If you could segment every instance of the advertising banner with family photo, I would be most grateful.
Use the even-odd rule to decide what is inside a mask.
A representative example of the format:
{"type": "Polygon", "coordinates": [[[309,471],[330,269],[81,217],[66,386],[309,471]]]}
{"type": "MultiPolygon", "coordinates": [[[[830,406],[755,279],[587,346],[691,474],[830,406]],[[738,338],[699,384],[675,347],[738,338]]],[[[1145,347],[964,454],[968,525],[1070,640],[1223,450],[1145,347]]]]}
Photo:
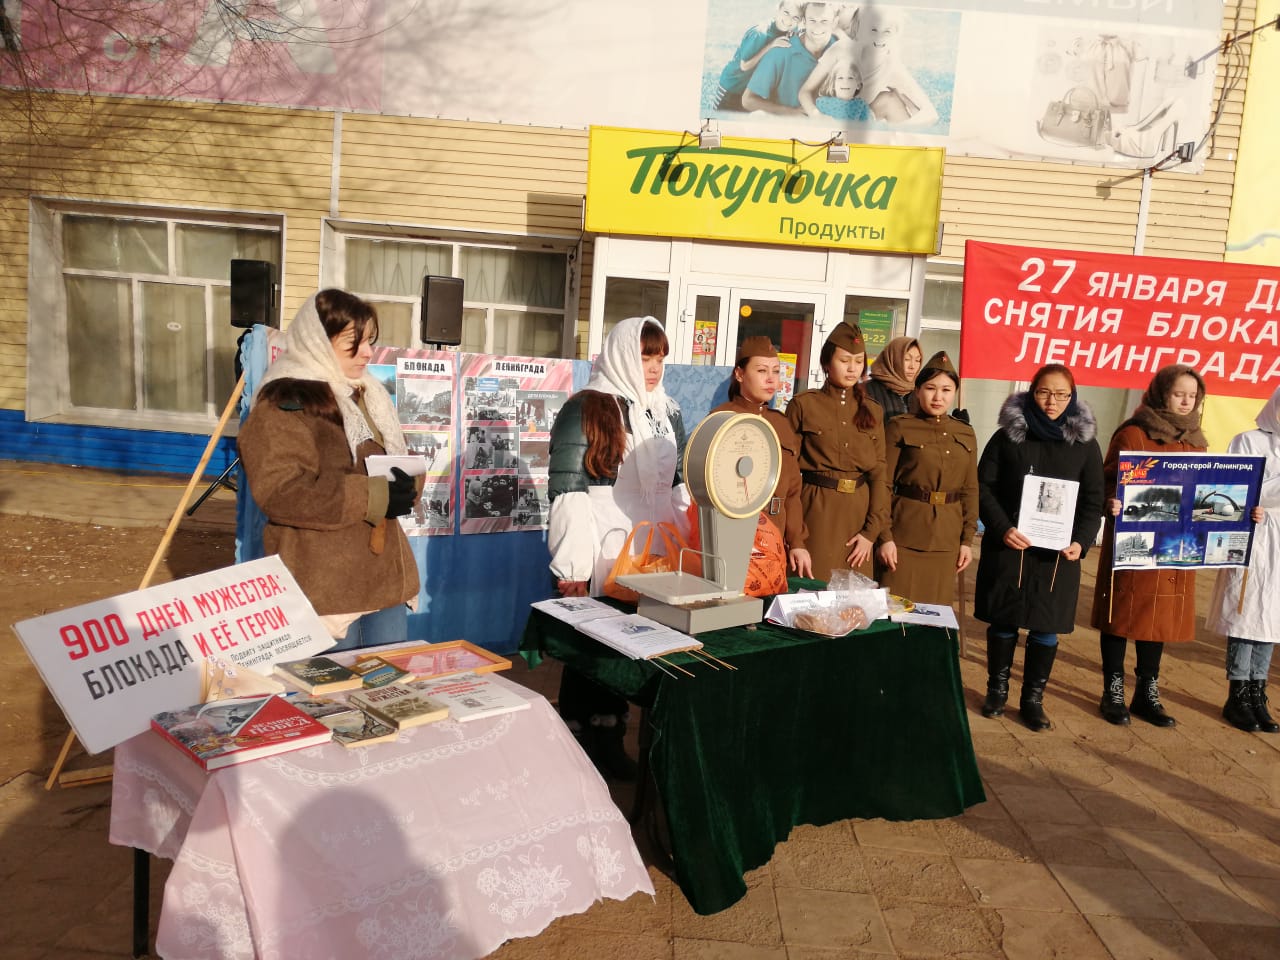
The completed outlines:
{"type": "Polygon", "coordinates": [[[1121,501],[1121,512],[1115,519],[1114,567],[1118,569],[1164,567],[1189,568],[1244,567],[1249,563],[1254,525],[1249,514],[1259,501],[1265,458],[1216,454],[1181,454],[1157,457],[1147,452],[1121,452],[1118,463],[1116,498],[1121,501]]]}
{"type": "Polygon", "coordinates": [[[1280,269],[1257,265],[1005,245],[970,240],[966,243],[960,353],[962,378],[1029,381],[1037,369],[1050,362],[1067,364],[1080,385],[1143,390],[1157,370],[1174,362],[1194,367],[1204,377],[1209,395],[1268,398],[1280,382],[1280,269]]]}
{"type": "MultiPolygon", "coordinates": [[[[1170,157],[1180,143],[1199,144],[1209,128],[1222,8],[1214,2],[1051,3],[1034,0],[946,0],[929,4],[891,0],[830,4],[764,0],[709,0],[699,116],[717,119],[728,132],[764,136],[769,126],[795,131],[798,122],[823,131],[840,130],[856,142],[946,146],[950,153],[1006,158],[1043,159],[1143,168],[1170,157]]],[[[1201,151],[1178,170],[1200,172],[1205,158],[1201,151]]],[[[802,140],[824,139],[792,132],[802,140]]]]}
{"type": "Polygon", "coordinates": [[[315,655],[333,646],[333,640],[291,574],[277,556],[272,556],[30,619],[14,625],[15,632],[86,750],[96,754],[149,729],[152,715],[201,701],[204,661],[214,656],[270,676],[273,663],[315,655]]]}
{"type": "Polygon", "coordinates": [[[369,372],[379,379],[392,395],[410,455],[422,458],[425,465],[422,493],[412,512],[399,520],[408,536],[452,534],[453,530],[454,479],[453,456],[455,414],[454,393],[456,364],[459,354],[453,352],[394,348],[376,348],[369,372]]]}
{"type": "MultiPolygon", "coordinates": [[[[649,0],[641,8],[625,0],[565,0],[542,11],[462,2],[442,7],[413,0],[274,0],[252,5],[201,0],[190,4],[119,0],[106,16],[55,0],[7,3],[16,57],[0,58],[0,83],[21,88],[314,108],[573,129],[605,124],[655,130],[695,128],[707,117],[732,136],[789,138],[820,145],[840,130],[849,142],[944,147],[951,154],[1142,168],[1167,160],[1181,144],[1202,145],[1212,122],[1224,5],[1206,0],[880,0],[823,4],[780,0],[649,0]],[[500,81],[495,80],[493,57],[475,55],[478,39],[487,51],[501,51],[500,81]]],[[[1207,151],[1198,148],[1179,172],[1201,173],[1207,151]]]]}
{"type": "Polygon", "coordinates": [[[504,532],[545,528],[549,509],[547,490],[550,462],[550,430],[557,414],[572,391],[572,360],[460,354],[462,422],[460,530],[463,534],[504,532]]]}

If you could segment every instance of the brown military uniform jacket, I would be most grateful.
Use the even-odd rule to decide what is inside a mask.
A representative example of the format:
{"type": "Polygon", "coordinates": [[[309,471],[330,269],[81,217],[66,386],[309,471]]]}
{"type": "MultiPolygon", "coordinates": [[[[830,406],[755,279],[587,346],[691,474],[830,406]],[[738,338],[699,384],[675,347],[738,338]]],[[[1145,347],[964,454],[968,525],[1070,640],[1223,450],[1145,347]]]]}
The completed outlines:
{"type": "Polygon", "coordinates": [[[890,521],[879,538],[916,551],[947,551],[953,558],[960,546],[971,544],[976,532],[978,516],[977,443],[975,432],[970,425],[950,416],[901,415],[891,420],[886,429],[886,475],[891,497],[890,521]],[[932,504],[897,493],[904,488],[961,495],[952,503],[932,504]]]}
{"type": "MultiPolygon", "coordinates": [[[[864,400],[874,415],[874,426],[864,430],[853,425],[858,407],[851,390],[842,390],[827,383],[820,388],[806,391],[791,400],[786,415],[801,444],[797,463],[802,473],[810,472],[833,480],[845,479],[857,484],[851,493],[803,482],[801,499],[815,578],[826,580],[833,569],[848,568],[849,540],[860,533],[874,543],[887,520],[887,488],[885,484],[885,455],[882,407],[871,399],[864,400]]],[[[867,563],[864,572],[871,574],[871,563],[867,563]]]]}
{"type": "Polygon", "coordinates": [[[730,401],[715,408],[712,412],[750,413],[763,416],[776,431],[782,450],[782,461],[779,477],[770,506],[763,511],[782,533],[787,549],[806,549],[808,535],[801,504],[801,477],[798,461],[800,442],[784,413],[748,401],[740,395],[730,401]]]}

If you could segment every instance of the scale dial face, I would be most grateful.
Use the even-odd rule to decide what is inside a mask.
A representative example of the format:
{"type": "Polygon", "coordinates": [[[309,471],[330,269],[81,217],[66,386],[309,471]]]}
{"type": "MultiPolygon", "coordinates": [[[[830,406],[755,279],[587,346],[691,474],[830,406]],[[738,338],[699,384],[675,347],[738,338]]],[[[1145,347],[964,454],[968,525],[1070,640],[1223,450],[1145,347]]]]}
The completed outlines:
{"type": "Polygon", "coordinates": [[[690,439],[686,454],[685,474],[695,500],[701,504],[710,506],[725,516],[740,519],[753,516],[766,507],[774,493],[780,471],[781,449],[776,433],[766,419],[753,414],[723,412],[712,414],[698,426],[690,439]]]}

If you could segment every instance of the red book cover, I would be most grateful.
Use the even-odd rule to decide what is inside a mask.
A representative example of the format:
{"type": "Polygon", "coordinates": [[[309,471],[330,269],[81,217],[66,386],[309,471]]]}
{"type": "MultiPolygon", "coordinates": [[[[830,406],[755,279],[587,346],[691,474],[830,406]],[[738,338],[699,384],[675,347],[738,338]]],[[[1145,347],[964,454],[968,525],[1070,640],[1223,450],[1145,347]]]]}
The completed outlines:
{"type": "Polygon", "coordinates": [[[333,735],[329,728],[278,695],[213,701],[155,715],[151,722],[152,729],[171,742],[208,771],[229,765],[327,742],[333,735]]]}

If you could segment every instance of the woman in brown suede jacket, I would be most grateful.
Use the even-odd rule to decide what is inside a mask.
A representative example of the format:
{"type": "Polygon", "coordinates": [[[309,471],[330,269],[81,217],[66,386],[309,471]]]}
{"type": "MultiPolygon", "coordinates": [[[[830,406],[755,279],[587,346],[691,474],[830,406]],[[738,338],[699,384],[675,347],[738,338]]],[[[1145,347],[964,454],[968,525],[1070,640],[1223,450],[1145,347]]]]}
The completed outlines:
{"type": "Polygon", "coordinates": [[[397,470],[393,480],[366,475],[365,458],[375,453],[405,454],[406,446],[393,404],[384,386],[366,370],[379,327],[373,306],[347,292],[329,289],[307,299],[284,336],[286,351],[268,370],[239,436],[239,450],[252,496],[268,518],[263,547],[279,555],[339,643],[336,650],[407,640],[407,603],[417,600],[419,574],[405,535],[394,518],[410,513],[417,494],[414,479],[397,470]]]}

